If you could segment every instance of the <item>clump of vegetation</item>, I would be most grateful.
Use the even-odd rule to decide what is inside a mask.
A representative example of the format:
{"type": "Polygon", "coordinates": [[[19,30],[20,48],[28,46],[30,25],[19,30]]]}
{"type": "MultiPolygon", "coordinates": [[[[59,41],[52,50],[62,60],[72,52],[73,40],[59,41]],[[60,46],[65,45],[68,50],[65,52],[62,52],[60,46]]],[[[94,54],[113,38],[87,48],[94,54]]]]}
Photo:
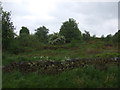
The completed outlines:
{"type": "Polygon", "coordinates": [[[58,33],[54,33],[54,34],[49,35],[49,44],[56,45],[64,44],[66,40],[64,36],[63,36],[58,33]]]}
{"type": "Polygon", "coordinates": [[[22,26],[22,27],[19,34],[21,37],[22,34],[29,35],[29,31],[27,27],[22,26]]]}
{"type": "Polygon", "coordinates": [[[81,39],[81,32],[78,27],[78,25],[74,19],[72,18],[70,18],[69,21],[64,22],[60,29],[60,33],[59,31],[60,35],[61,35],[65,36],[66,40],[66,42],[70,42],[74,39],[79,40],[81,39]]]}
{"type": "Polygon", "coordinates": [[[91,37],[89,32],[85,30],[84,32],[86,32],[82,34],[83,38],[81,38],[85,41],[89,41],[91,38],[91,37]]]}
{"type": "Polygon", "coordinates": [[[35,72],[23,74],[23,73],[16,71],[17,72],[8,73],[4,73],[2,80],[2,81],[3,88],[119,88],[118,77],[119,79],[118,72],[119,74],[118,67],[116,66],[109,66],[108,70],[104,71],[94,68],[96,67],[91,66],[87,66],[87,67],[73,69],[69,71],[63,72],[59,74],[53,75],[45,75],[39,74],[35,72]]]}
{"type": "Polygon", "coordinates": [[[35,36],[36,34],[37,38],[40,42],[47,43],[48,39],[48,35],[49,29],[48,29],[44,26],[38,28],[34,31],[36,31],[35,36]]]}
{"type": "Polygon", "coordinates": [[[2,50],[5,51],[7,50],[8,52],[10,47],[11,48],[12,47],[12,43],[14,39],[15,34],[14,31],[15,28],[14,27],[13,22],[11,22],[11,18],[10,17],[11,13],[6,11],[2,11],[2,50]]]}

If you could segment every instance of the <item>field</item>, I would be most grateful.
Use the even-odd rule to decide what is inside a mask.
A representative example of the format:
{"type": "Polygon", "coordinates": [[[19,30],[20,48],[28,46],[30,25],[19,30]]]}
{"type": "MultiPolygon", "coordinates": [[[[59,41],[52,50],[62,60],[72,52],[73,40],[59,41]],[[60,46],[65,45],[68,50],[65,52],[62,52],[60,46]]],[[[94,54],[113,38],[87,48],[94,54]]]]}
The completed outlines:
{"type": "MultiPolygon", "coordinates": [[[[120,57],[120,55],[118,51],[118,47],[115,45],[110,45],[100,41],[99,42],[95,42],[73,43],[62,45],[57,46],[57,45],[52,46],[52,45],[47,46],[49,45],[40,46],[40,48],[37,47],[33,49],[34,48],[28,48],[22,53],[17,54],[3,53],[3,59],[2,64],[3,62],[3,67],[8,69],[3,69],[3,78],[2,82],[3,88],[118,88],[119,86],[119,77],[118,77],[120,73],[119,70],[119,66],[118,62],[119,58],[117,58],[117,62],[110,62],[109,58],[114,58],[112,59],[116,60],[116,57],[120,57]],[[58,73],[45,73],[44,69],[42,73],[35,71],[36,70],[24,72],[27,67],[23,67],[22,71],[20,71],[15,67],[13,63],[27,62],[27,64],[30,62],[45,61],[47,62],[53,60],[51,61],[58,62],[64,62],[76,59],[83,59],[87,60],[91,59],[107,59],[107,63],[104,64],[104,60],[101,64],[98,60],[96,65],[95,61],[90,61],[90,63],[88,64],[81,64],[82,62],[77,66],[73,66],[73,68],[71,62],[68,66],[71,68],[68,68],[58,73]],[[13,65],[11,70],[11,65],[13,65]],[[103,67],[106,66],[105,68],[103,67]]],[[[54,71],[55,66],[51,67],[47,67],[46,71],[50,72],[54,71]]],[[[67,65],[66,63],[63,64],[67,65]]]]}

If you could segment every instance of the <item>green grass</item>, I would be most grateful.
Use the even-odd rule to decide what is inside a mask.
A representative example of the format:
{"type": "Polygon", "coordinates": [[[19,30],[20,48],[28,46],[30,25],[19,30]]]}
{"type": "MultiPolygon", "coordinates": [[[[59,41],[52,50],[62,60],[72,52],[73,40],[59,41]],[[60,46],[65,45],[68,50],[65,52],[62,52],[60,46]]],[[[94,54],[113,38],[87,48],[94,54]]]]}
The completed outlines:
{"type": "Polygon", "coordinates": [[[22,74],[22,73],[15,71],[17,72],[9,73],[3,73],[3,88],[111,88],[117,88],[118,86],[118,68],[117,66],[108,67],[110,68],[106,71],[101,71],[98,69],[96,69],[92,66],[88,66],[83,68],[78,68],[55,75],[41,75],[35,72],[33,73],[22,74]]]}
{"type": "MultiPolygon", "coordinates": [[[[3,73],[3,78],[2,82],[3,88],[26,88],[24,87],[31,88],[102,88],[114,88],[118,87],[118,73],[120,73],[117,66],[114,66],[110,65],[107,71],[102,71],[91,66],[86,67],[82,68],[78,68],[64,72],[61,73],[56,75],[42,75],[35,72],[33,73],[29,73],[25,74],[15,71],[17,72],[7,73],[3,73]]],[[[94,58],[98,57],[102,58],[109,57],[120,57],[120,54],[118,54],[118,50],[115,46],[109,47],[105,46],[105,43],[103,42],[86,42],[82,43],[73,44],[75,43],[62,45],[60,46],[62,47],[68,47],[67,49],[63,48],[59,48],[55,50],[53,49],[42,49],[41,47],[37,49],[32,51],[26,50],[27,51],[22,53],[16,54],[18,55],[3,52],[2,63],[4,65],[12,63],[10,62],[19,61],[26,61],[45,60],[65,60],[69,58],[94,58]]],[[[49,47],[60,47],[56,45],[54,46],[50,45],[49,47]]]]}
{"type": "Polygon", "coordinates": [[[101,49],[97,50],[97,49],[92,47],[91,49],[90,47],[86,49],[82,48],[71,48],[66,50],[66,49],[49,50],[45,50],[35,51],[27,53],[23,53],[16,55],[7,54],[3,54],[3,65],[8,64],[11,62],[16,61],[27,61],[42,60],[59,60],[57,61],[61,60],[64,60],[68,58],[94,58],[99,57],[103,58],[108,57],[116,57],[120,56],[120,54],[117,52],[116,51],[112,52],[108,52],[106,51],[105,53],[105,49],[103,50],[99,50],[101,49]]]}

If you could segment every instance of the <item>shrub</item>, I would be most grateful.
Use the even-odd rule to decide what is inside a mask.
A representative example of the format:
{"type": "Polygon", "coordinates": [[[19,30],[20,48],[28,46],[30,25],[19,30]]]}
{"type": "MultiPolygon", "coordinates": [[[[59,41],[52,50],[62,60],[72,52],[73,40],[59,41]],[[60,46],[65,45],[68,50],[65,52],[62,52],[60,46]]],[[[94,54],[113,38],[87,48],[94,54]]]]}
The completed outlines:
{"type": "Polygon", "coordinates": [[[60,29],[60,33],[59,31],[60,35],[62,35],[66,38],[66,42],[69,42],[67,43],[71,42],[72,39],[80,40],[81,38],[81,32],[78,27],[78,23],[75,22],[77,21],[72,18],[69,18],[69,20],[64,22],[60,29]]]}
{"type": "Polygon", "coordinates": [[[51,34],[49,37],[49,44],[57,45],[65,43],[65,37],[57,33],[53,33],[55,34],[51,34]]]}

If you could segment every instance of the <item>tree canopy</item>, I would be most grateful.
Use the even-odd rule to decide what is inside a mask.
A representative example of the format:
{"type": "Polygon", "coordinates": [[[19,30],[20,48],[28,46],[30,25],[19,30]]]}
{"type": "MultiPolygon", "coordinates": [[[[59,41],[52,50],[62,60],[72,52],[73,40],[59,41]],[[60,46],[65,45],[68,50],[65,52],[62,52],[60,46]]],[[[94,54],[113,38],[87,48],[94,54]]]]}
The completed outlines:
{"type": "Polygon", "coordinates": [[[26,27],[22,26],[19,34],[21,36],[23,34],[29,35],[29,29],[26,27]]]}
{"type": "Polygon", "coordinates": [[[39,40],[40,41],[45,43],[46,41],[47,43],[48,36],[47,35],[49,31],[50,30],[45,27],[45,26],[41,26],[43,27],[40,27],[35,30],[37,32],[35,34],[39,40]]]}
{"type": "Polygon", "coordinates": [[[15,30],[13,23],[12,21],[11,23],[11,17],[10,19],[11,13],[10,12],[4,11],[2,9],[2,42],[3,46],[2,44],[3,51],[5,48],[5,50],[9,49],[10,46],[14,38],[15,33],[14,35],[14,28],[15,30]]]}
{"type": "Polygon", "coordinates": [[[91,37],[89,32],[85,30],[84,32],[86,33],[83,33],[83,40],[87,41],[90,40],[91,37]]]}
{"type": "Polygon", "coordinates": [[[118,30],[118,33],[117,31],[113,37],[113,42],[118,43],[120,43],[120,30],[118,30]]]}
{"type": "Polygon", "coordinates": [[[69,21],[65,21],[61,27],[60,29],[60,33],[59,31],[60,35],[61,35],[65,36],[66,40],[66,42],[71,42],[73,39],[80,40],[81,36],[81,32],[78,27],[78,25],[74,19],[72,18],[70,18],[69,21]]]}

